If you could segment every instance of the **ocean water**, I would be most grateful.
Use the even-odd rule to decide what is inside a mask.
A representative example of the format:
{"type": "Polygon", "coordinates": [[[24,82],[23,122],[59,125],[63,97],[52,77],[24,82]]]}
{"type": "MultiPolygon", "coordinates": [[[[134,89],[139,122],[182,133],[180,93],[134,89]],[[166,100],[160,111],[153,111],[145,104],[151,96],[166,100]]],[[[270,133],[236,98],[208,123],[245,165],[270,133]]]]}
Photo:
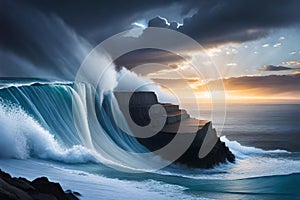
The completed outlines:
{"type": "MultiPolygon", "coordinates": [[[[264,149],[284,149],[293,152],[300,152],[300,140],[298,139],[300,135],[300,101],[299,104],[293,103],[286,104],[282,103],[272,103],[256,104],[252,103],[228,104],[226,106],[226,113],[224,126],[218,122],[213,125],[217,127],[223,127],[222,135],[224,135],[231,140],[236,140],[245,145],[258,147],[264,149]]],[[[203,119],[210,119],[211,115],[211,109],[204,106],[199,106],[200,111],[197,111],[192,105],[188,105],[187,108],[192,115],[192,116],[203,119]]]]}
{"type": "MultiPolygon", "coordinates": [[[[60,182],[64,189],[71,189],[82,193],[82,199],[199,199],[300,199],[300,155],[299,144],[300,125],[299,120],[300,104],[252,104],[228,105],[226,121],[223,130],[221,140],[225,142],[236,156],[236,163],[226,163],[207,170],[199,169],[191,169],[184,166],[175,165],[163,169],[152,171],[151,166],[153,161],[140,156],[133,156],[123,152],[144,152],[145,150],[135,139],[115,128],[115,124],[109,119],[109,113],[116,107],[113,94],[106,94],[93,103],[94,97],[93,91],[88,85],[27,79],[25,80],[5,80],[0,83],[0,168],[10,173],[14,176],[21,176],[31,179],[41,176],[48,176],[50,180],[60,182]],[[131,173],[135,170],[143,173],[131,173]]],[[[208,117],[208,110],[200,110],[200,118],[208,117]]],[[[188,110],[193,116],[194,112],[192,107],[188,110]]],[[[214,126],[222,126],[216,122],[214,126]]]]}

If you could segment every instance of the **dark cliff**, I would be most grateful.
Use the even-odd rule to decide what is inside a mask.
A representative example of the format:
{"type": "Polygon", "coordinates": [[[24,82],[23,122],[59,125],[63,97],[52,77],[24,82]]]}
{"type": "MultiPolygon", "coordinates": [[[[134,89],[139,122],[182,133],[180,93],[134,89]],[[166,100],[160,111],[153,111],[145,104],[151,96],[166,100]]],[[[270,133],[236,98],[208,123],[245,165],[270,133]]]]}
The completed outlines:
{"type": "Polygon", "coordinates": [[[151,151],[155,151],[169,144],[174,138],[176,134],[180,134],[184,137],[190,134],[195,134],[194,139],[189,147],[175,162],[187,165],[191,167],[210,168],[220,163],[224,163],[227,161],[234,162],[235,157],[229,149],[217,136],[216,132],[212,127],[212,122],[205,120],[200,120],[190,117],[188,113],[184,110],[180,109],[178,105],[165,103],[163,104],[158,102],[157,98],[154,92],[132,92],[115,92],[115,96],[116,96],[122,112],[126,112],[126,107],[129,111],[130,117],[134,122],[136,124],[143,127],[147,126],[151,123],[150,108],[154,105],[159,105],[164,109],[164,113],[158,110],[158,114],[151,120],[155,121],[156,120],[158,124],[164,119],[163,125],[157,134],[150,137],[141,138],[137,137],[140,143],[151,151]],[[204,157],[199,157],[200,148],[204,145],[204,140],[208,134],[212,135],[216,141],[204,157]]]}

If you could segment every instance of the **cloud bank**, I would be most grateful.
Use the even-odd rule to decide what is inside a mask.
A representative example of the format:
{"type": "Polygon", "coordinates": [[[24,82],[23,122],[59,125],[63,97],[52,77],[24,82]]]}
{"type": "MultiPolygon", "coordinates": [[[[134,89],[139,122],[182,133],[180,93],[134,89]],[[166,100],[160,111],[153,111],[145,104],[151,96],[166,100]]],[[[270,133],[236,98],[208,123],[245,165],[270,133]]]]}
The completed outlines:
{"type": "Polygon", "coordinates": [[[268,35],[273,29],[278,28],[288,27],[292,25],[300,24],[300,11],[299,13],[300,2],[296,0],[289,1],[267,0],[263,1],[257,0],[248,1],[230,0],[225,1],[219,0],[215,0],[213,1],[185,1],[185,9],[197,8],[198,12],[191,17],[185,18],[182,25],[175,28],[174,23],[168,23],[163,17],[157,17],[150,20],[149,19],[148,26],[153,27],[160,27],[173,29],[186,34],[195,39],[203,45],[217,45],[225,43],[239,43],[259,39],[268,35]]]}
{"type": "Polygon", "coordinates": [[[295,70],[298,68],[294,68],[283,66],[267,65],[264,66],[258,70],[263,71],[282,71],[291,70],[295,70]]]}
{"type": "MultiPolygon", "coordinates": [[[[300,74],[292,74],[290,75],[280,75],[258,76],[250,76],[234,77],[226,79],[223,79],[223,83],[226,91],[226,93],[235,95],[241,97],[247,97],[251,96],[255,98],[256,97],[264,97],[282,98],[280,97],[289,98],[296,98],[300,99],[300,74]]],[[[206,85],[199,85],[196,90],[201,92],[206,90],[206,85]]],[[[210,81],[210,85],[214,86],[214,81],[210,81]]]]}

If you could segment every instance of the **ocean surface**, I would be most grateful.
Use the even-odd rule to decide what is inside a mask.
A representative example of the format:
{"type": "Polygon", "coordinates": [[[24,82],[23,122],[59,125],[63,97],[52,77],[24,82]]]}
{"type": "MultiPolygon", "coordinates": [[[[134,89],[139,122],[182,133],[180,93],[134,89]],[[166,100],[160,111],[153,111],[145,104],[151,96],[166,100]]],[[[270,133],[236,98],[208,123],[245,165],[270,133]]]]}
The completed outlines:
{"type": "MultiPolygon", "coordinates": [[[[82,199],[216,199],[300,199],[300,104],[233,104],[227,105],[227,114],[221,138],[236,156],[236,163],[225,163],[208,170],[200,169],[191,169],[184,166],[175,165],[155,171],[151,170],[151,162],[146,160],[142,157],[128,155],[123,152],[142,152],[146,150],[133,138],[117,130],[114,123],[109,120],[109,114],[116,107],[113,95],[109,93],[98,97],[95,103],[93,91],[88,85],[49,81],[33,79],[2,79],[0,83],[0,168],[14,176],[21,176],[31,179],[41,176],[48,176],[50,180],[60,182],[64,189],[70,189],[82,193],[82,199]],[[138,173],[133,173],[136,169],[138,173]]],[[[190,115],[201,118],[208,118],[209,110],[200,110],[200,117],[191,105],[188,109],[190,115]]],[[[215,123],[214,126],[219,127],[223,125],[215,123]]]]}

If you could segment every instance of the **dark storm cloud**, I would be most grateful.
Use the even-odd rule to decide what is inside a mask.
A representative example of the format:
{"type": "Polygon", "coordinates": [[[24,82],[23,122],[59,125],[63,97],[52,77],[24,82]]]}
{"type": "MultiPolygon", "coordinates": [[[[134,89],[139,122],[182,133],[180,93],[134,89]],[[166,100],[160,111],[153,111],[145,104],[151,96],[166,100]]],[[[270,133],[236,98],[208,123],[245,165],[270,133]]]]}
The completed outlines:
{"type": "MultiPolygon", "coordinates": [[[[199,10],[196,14],[183,20],[183,26],[177,27],[177,22],[171,22],[168,24],[162,18],[155,18],[149,21],[149,26],[167,27],[180,31],[192,37],[200,42],[204,45],[209,45],[230,42],[241,42],[258,39],[267,35],[270,29],[280,27],[284,27],[295,24],[300,22],[300,1],[294,0],[287,1],[273,0],[254,0],[250,1],[228,0],[205,0],[201,1],[193,0],[179,1],[175,0],[157,1],[137,1],[139,0],[125,1],[114,0],[108,1],[85,1],[81,0],[73,1],[69,0],[61,1],[28,0],[26,4],[45,13],[53,13],[61,18],[65,23],[69,25],[78,33],[88,39],[92,43],[97,44],[112,35],[131,28],[131,23],[140,19],[144,12],[148,12],[154,9],[161,8],[161,13],[152,13],[163,17],[167,14],[162,11],[168,12],[167,8],[173,5],[179,5],[180,9],[173,15],[183,16],[193,9],[199,10]]],[[[21,1],[17,4],[25,4],[25,2],[21,1]]]]}
{"type": "Polygon", "coordinates": [[[1,67],[0,76],[37,76],[63,78],[69,79],[73,77],[85,56],[90,51],[91,47],[87,41],[79,36],[58,17],[53,14],[45,14],[31,7],[21,4],[17,4],[12,1],[1,1],[0,24],[1,28],[0,43],[0,47],[1,67]]]}
{"type": "Polygon", "coordinates": [[[2,0],[0,3],[0,51],[1,65],[0,76],[42,76],[72,79],[81,63],[89,51],[96,45],[108,37],[114,34],[131,28],[131,23],[139,16],[138,13],[150,9],[157,7],[162,7],[174,4],[170,1],[145,3],[140,1],[133,1],[130,3],[123,1],[67,1],[37,1],[33,0],[25,1],[2,0]]]}
{"type": "MultiPolygon", "coordinates": [[[[72,77],[77,71],[73,69],[78,67],[90,49],[108,37],[121,31],[127,30],[132,27],[131,23],[141,19],[145,12],[152,12],[151,16],[159,15],[163,17],[170,6],[179,5],[177,16],[184,16],[193,9],[199,10],[194,16],[184,19],[184,25],[178,27],[177,21],[167,24],[163,18],[157,18],[149,22],[150,26],[166,27],[180,31],[192,37],[205,45],[211,45],[229,42],[242,42],[256,39],[266,36],[271,29],[279,27],[286,27],[299,23],[300,16],[299,7],[300,1],[244,1],[230,0],[226,1],[216,0],[198,1],[194,0],[180,1],[102,1],[87,1],[79,0],[73,1],[69,0],[63,1],[31,0],[26,1],[2,0],[0,4],[0,39],[1,75],[33,76],[37,74],[42,74],[67,77],[72,77]],[[160,9],[160,13],[156,13],[155,9],[160,9]]],[[[150,61],[171,65],[168,59],[177,61],[178,59],[166,54],[164,58],[148,51],[149,55],[142,55],[150,61]]],[[[135,55],[133,60],[125,59],[122,62],[132,67],[135,61],[141,64],[135,55]]]]}
{"type": "MultiPolygon", "coordinates": [[[[300,1],[294,0],[289,1],[271,0],[261,0],[243,1],[235,0],[217,1],[186,1],[186,8],[197,8],[198,12],[192,17],[184,19],[183,25],[175,29],[190,36],[197,40],[204,45],[210,45],[231,42],[236,42],[238,43],[258,39],[265,36],[274,28],[287,27],[291,25],[300,24],[300,1]]],[[[164,19],[158,17],[149,21],[149,26],[174,28],[167,24],[164,19]]],[[[160,16],[164,17],[162,13],[160,16]]]]}
{"type": "Polygon", "coordinates": [[[176,4],[176,1],[167,0],[163,1],[155,1],[145,0],[147,1],[133,0],[129,1],[117,0],[104,1],[94,0],[87,1],[83,0],[76,0],[52,1],[30,0],[26,3],[40,10],[47,13],[51,12],[54,13],[60,17],[80,34],[96,44],[109,37],[122,31],[127,30],[132,27],[131,25],[135,20],[139,20],[141,15],[146,11],[156,8],[162,8],[176,4]]]}
{"type": "Polygon", "coordinates": [[[282,66],[266,65],[259,69],[261,71],[280,71],[293,70],[300,69],[298,68],[294,68],[283,66],[282,66]]]}
{"type": "Polygon", "coordinates": [[[138,66],[141,65],[149,63],[160,63],[160,64],[169,66],[169,67],[174,69],[178,68],[178,63],[182,63],[186,61],[185,59],[179,56],[167,51],[155,49],[139,49],[141,50],[136,50],[123,55],[117,59],[115,61],[116,66],[119,67],[125,66],[130,69],[138,66]]]}

